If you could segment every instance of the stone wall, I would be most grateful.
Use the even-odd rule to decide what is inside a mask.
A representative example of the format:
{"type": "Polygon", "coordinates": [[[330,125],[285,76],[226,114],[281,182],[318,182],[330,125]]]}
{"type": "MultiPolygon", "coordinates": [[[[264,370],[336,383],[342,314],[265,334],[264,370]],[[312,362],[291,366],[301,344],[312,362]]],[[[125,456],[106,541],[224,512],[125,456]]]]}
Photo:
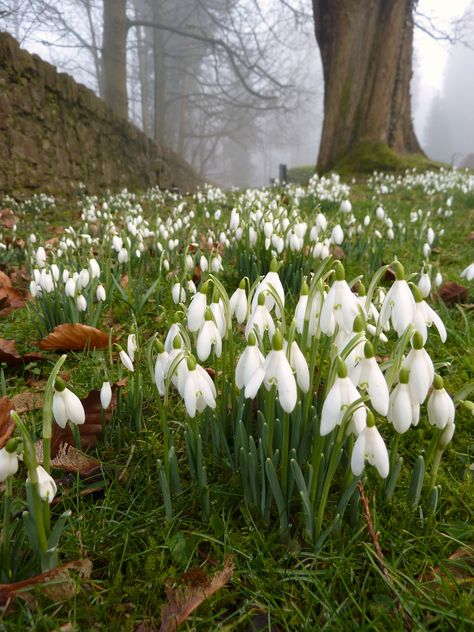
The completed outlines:
{"type": "Polygon", "coordinates": [[[77,83],[67,74],[58,72],[54,66],[21,49],[15,39],[8,34],[0,32],[0,192],[22,197],[38,191],[56,194],[74,193],[83,182],[88,192],[97,192],[106,188],[116,190],[121,188],[142,189],[157,184],[164,189],[175,185],[184,191],[193,190],[199,183],[199,178],[188,164],[170,151],[159,147],[135,126],[117,116],[92,91],[77,83]]]}

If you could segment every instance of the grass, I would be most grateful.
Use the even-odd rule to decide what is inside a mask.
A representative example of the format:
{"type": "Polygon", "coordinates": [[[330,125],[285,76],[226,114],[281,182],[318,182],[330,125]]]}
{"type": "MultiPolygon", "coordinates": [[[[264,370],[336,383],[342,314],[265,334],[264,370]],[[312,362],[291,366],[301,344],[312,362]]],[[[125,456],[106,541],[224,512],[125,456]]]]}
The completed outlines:
{"type": "MultiPolygon", "coordinates": [[[[405,463],[396,494],[390,502],[385,499],[382,482],[369,470],[364,485],[390,580],[382,571],[361,511],[350,511],[318,552],[303,536],[297,508],[286,539],[279,536],[277,515],[272,514],[268,525],[241,499],[239,478],[224,466],[209,465],[210,519],[203,520],[192,482],[185,479],[182,493],[176,498],[173,519],[166,520],[156,464],[162,445],[156,390],[144,370],[144,429],[138,433],[125,394],[107,432],[91,452],[103,463],[100,476],[89,482],[57,471],[62,495],[54,514],[71,508],[73,517],[60,544],[63,561],[87,557],[94,564],[91,579],[77,583],[77,594],[66,601],[48,598],[40,588],[32,590],[33,599],[17,599],[10,610],[0,615],[0,630],[58,630],[69,623],[74,630],[135,631],[143,621],[149,630],[159,627],[167,586],[184,586],[196,576],[196,567],[210,574],[221,568],[226,555],[232,555],[235,568],[231,582],[205,601],[182,626],[182,630],[402,630],[407,628],[419,630],[471,630],[474,618],[472,568],[474,553],[474,474],[470,468],[474,459],[473,416],[458,408],[455,435],[444,456],[439,480],[442,490],[440,506],[434,518],[408,506],[405,493],[417,453],[410,440],[403,444],[405,463]],[[84,496],[81,492],[94,485],[97,491],[84,496]]],[[[420,270],[419,251],[423,241],[408,224],[409,213],[420,208],[432,211],[431,221],[436,222],[436,209],[446,203],[449,192],[430,196],[418,189],[399,189],[383,198],[384,208],[395,221],[406,220],[411,237],[384,243],[372,264],[366,241],[344,245],[348,279],[371,266],[391,261],[396,253],[410,272],[420,270]]],[[[442,348],[433,336],[428,348],[441,364],[447,388],[452,393],[474,378],[474,324],[471,310],[439,304],[436,308],[448,328],[448,341],[442,348]]],[[[472,216],[472,194],[452,192],[456,214],[442,224],[446,231],[432,260],[446,278],[459,281],[459,272],[474,259],[471,242],[466,246],[466,224],[472,216]]],[[[167,289],[153,296],[137,316],[140,337],[147,341],[157,329],[163,338],[175,310],[167,289]]],[[[65,367],[71,376],[71,386],[80,396],[100,387],[102,377],[97,371],[97,351],[69,354],[65,367]]],[[[0,337],[17,340],[19,350],[29,350],[38,336],[27,310],[18,310],[0,320],[0,337]]],[[[61,207],[33,216],[30,206],[20,220],[19,232],[26,237],[33,226],[46,239],[62,220],[61,207]]],[[[33,367],[35,379],[48,377],[52,363],[38,363],[29,368],[4,369],[8,395],[25,389],[33,367]]],[[[104,316],[112,316],[123,346],[131,326],[130,312],[116,294],[104,316]]],[[[366,183],[354,185],[351,198],[358,219],[373,211],[378,202],[366,183]]],[[[182,433],[185,416],[182,404],[172,397],[167,414],[174,434],[182,433]]],[[[173,214],[174,201],[156,205],[144,198],[145,213],[173,214]]],[[[238,279],[235,261],[225,261],[225,283],[232,288],[238,279]]],[[[204,218],[204,207],[196,206],[198,232],[205,234],[213,220],[204,218]]],[[[338,204],[322,203],[328,216],[337,212],[338,204]]],[[[40,410],[29,414],[29,420],[40,428],[40,410]]],[[[428,432],[420,423],[411,436],[418,439],[428,432]]],[[[331,489],[329,512],[335,513],[336,489],[331,489]]],[[[306,212],[310,218],[316,201],[308,198],[306,212]]],[[[183,445],[178,441],[180,462],[185,460],[183,445]]],[[[14,252],[15,263],[21,263],[24,254],[14,252]]],[[[144,285],[149,288],[154,277],[150,273],[144,285]]],[[[23,485],[19,479],[16,485],[21,498],[23,485]]]]}

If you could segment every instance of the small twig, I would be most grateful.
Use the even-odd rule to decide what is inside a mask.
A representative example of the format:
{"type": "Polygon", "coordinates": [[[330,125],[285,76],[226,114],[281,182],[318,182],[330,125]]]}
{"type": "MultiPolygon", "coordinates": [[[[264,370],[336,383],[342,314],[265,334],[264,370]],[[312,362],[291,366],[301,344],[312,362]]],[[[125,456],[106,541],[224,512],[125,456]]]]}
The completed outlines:
{"type": "MultiPolygon", "coordinates": [[[[388,584],[393,587],[394,583],[392,578],[385,564],[383,553],[380,546],[378,534],[374,528],[370,511],[368,500],[365,494],[362,482],[359,480],[357,485],[360,499],[364,510],[364,516],[372,541],[379,564],[383,574],[386,579],[388,584]]],[[[398,611],[403,618],[405,629],[412,630],[412,625],[409,619],[406,611],[402,605],[398,597],[396,597],[396,606],[398,611]]]]}

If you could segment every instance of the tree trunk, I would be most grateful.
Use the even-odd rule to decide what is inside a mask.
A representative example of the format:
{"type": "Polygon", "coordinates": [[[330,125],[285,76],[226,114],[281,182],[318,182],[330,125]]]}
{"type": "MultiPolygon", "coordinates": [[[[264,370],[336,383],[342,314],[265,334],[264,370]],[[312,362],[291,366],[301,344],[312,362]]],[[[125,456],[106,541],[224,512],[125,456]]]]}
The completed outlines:
{"type": "Polygon", "coordinates": [[[126,75],[126,45],[128,26],[126,11],[126,0],[103,0],[104,17],[103,28],[103,79],[104,99],[114,112],[124,118],[128,118],[128,101],[126,75]]]}
{"type": "Polygon", "coordinates": [[[325,86],[324,119],[317,169],[324,172],[337,165],[342,159],[363,146],[388,148],[399,154],[422,153],[415,135],[411,118],[410,81],[412,72],[413,12],[415,0],[313,0],[315,31],[321,54],[325,86]]]}
{"type": "MultiPolygon", "coordinates": [[[[153,30],[153,48],[154,70],[154,103],[153,107],[154,117],[154,138],[157,143],[164,144],[165,138],[165,116],[166,112],[165,93],[167,85],[167,72],[165,62],[165,44],[164,40],[165,34],[163,30],[155,28],[153,30]]],[[[155,1],[153,4],[153,21],[159,24],[162,20],[162,7],[160,2],[155,1]]]]}

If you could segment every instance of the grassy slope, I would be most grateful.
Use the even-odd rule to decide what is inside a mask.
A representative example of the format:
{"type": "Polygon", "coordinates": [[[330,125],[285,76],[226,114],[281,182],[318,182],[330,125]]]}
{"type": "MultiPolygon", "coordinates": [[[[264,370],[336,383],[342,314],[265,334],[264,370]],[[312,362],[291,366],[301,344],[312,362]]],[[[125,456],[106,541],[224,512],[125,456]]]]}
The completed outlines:
{"type": "MultiPolygon", "coordinates": [[[[201,522],[192,492],[184,492],[178,503],[177,517],[166,524],[157,480],[156,455],[160,442],[153,388],[145,386],[147,428],[139,437],[127,424],[120,429],[120,442],[115,428],[96,452],[104,464],[104,493],[81,497],[73,480],[60,506],[73,509],[74,522],[63,545],[63,558],[76,559],[86,554],[94,563],[93,580],[82,586],[74,600],[62,604],[52,603],[38,593],[37,608],[17,599],[14,611],[0,619],[0,630],[52,630],[69,621],[80,630],[134,630],[141,620],[158,626],[167,583],[173,584],[189,569],[200,565],[210,572],[219,567],[227,553],[232,554],[236,568],[231,583],[205,602],[181,629],[294,630],[402,630],[408,618],[415,629],[446,630],[469,630],[474,618],[472,566],[447,563],[450,556],[456,551],[469,549],[472,557],[474,539],[473,514],[474,478],[468,467],[473,460],[473,417],[460,411],[455,438],[445,454],[440,480],[443,490],[438,518],[423,518],[418,509],[410,511],[403,495],[388,503],[376,478],[370,473],[366,485],[374,526],[379,535],[390,582],[382,575],[364,521],[354,528],[345,523],[318,555],[302,541],[295,528],[290,542],[280,542],[276,530],[268,529],[256,521],[237,493],[238,480],[211,472],[212,503],[210,524],[201,522]],[[429,581],[426,577],[438,565],[441,569],[438,579],[429,581]]],[[[455,390],[474,375],[474,326],[471,311],[466,320],[456,308],[440,309],[449,329],[448,342],[436,357],[449,363],[447,389],[455,390]]],[[[444,275],[458,281],[458,273],[472,258],[465,245],[466,222],[473,220],[473,201],[459,194],[454,198],[455,216],[448,222],[440,256],[444,275]]],[[[26,341],[34,335],[23,309],[0,321],[0,336],[26,341]]],[[[419,206],[436,208],[437,199],[427,200],[414,193],[388,197],[385,208],[404,217],[419,206]]],[[[82,392],[99,385],[91,382],[91,371],[86,359],[77,358],[73,384],[82,392]]],[[[359,214],[375,206],[365,187],[357,186],[351,199],[359,214]]],[[[26,388],[22,371],[7,374],[8,393],[26,388]]],[[[142,323],[143,332],[152,333],[157,325],[152,303],[142,323]]],[[[398,253],[408,268],[413,251],[408,244],[406,252],[398,253]]],[[[180,409],[172,410],[179,421],[180,409]]],[[[68,358],[69,369],[76,363],[68,358]]]]}

